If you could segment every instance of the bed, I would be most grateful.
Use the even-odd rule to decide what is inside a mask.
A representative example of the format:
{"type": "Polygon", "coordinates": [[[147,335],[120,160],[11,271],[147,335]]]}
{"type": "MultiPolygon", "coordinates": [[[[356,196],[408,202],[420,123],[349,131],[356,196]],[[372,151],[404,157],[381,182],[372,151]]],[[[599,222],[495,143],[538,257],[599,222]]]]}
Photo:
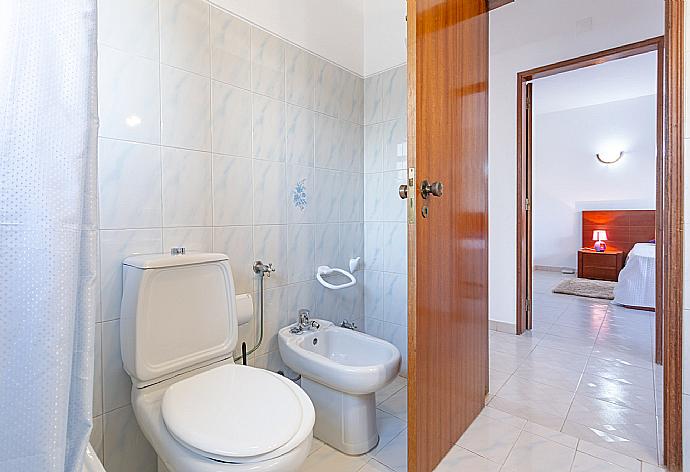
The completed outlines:
{"type": "Polygon", "coordinates": [[[625,263],[618,276],[618,283],[614,291],[614,298],[613,303],[633,308],[653,310],[655,306],[656,290],[656,267],[655,258],[656,254],[655,235],[656,227],[654,210],[598,210],[596,211],[582,211],[582,237],[583,247],[592,247],[592,235],[594,230],[606,230],[608,238],[607,244],[608,248],[623,251],[625,263]]]}
{"type": "Polygon", "coordinates": [[[613,303],[633,308],[654,309],[656,296],[656,283],[655,279],[656,265],[655,261],[656,255],[656,245],[652,243],[636,243],[627,256],[625,265],[619,275],[618,283],[614,289],[614,298],[613,303]]]}

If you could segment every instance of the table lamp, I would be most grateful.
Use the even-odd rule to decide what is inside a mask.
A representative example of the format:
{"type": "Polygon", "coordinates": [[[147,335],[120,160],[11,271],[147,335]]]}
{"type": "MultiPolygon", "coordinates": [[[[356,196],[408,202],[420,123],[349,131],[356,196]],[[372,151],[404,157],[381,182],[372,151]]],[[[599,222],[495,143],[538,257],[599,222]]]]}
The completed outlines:
{"type": "Polygon", "coordinates": [[[606,248],[607,235],[605,230],[595,230],[593,233],[593,240],[596,241],[594,247],[596,252],[605,252],[606,248]]]}

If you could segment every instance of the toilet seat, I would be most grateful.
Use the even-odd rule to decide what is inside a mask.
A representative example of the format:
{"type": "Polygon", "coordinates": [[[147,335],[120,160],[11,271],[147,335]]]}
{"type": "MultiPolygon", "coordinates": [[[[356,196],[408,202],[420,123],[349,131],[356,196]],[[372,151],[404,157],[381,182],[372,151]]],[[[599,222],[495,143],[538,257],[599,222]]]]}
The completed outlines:
{"type": "Polygon", "coordinates": [[[226,463],[248,463],[268,460],[289,452],[303,442],[311,433],[315,415],[313,407],[306,393],[290,380],[268,371],[240,365],[226,364],[177,382],[166,390],[161,403],[162,419],[169,433],[179,444],[201,456],[226,463]]]}

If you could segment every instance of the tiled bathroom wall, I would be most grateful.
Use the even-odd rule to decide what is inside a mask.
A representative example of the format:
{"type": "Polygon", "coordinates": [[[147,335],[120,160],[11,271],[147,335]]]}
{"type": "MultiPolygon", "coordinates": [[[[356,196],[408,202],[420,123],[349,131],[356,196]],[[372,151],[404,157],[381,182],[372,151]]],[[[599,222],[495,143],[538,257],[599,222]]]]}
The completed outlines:
{"type": "MultiPolygon", "coordinates": [[[[172,246],[183,246],[190,250],[228,253],[238,294],[252,293],[258,307],[257,282],[251,268],[254,260],[273,263],[277,271],[266,282],[266,339],[251,363],[274,371],[283,368],[276,344],[277,329],[294,321],[300,308],[311,309],[314,316],[339,322],[346,318],[364,326],[364,283],[343,291],[327,291],[314,281],[317,265],[347,267],[350,257],[364,257],[364,79],[292,45],[201,0],[99,0],[99,162],[101,311],[97,325],[96,380],[94,392],[94,431],[91,439],[109,472],[154,472],[157,458],[139,430],[130,405],[131,381],[122,368],[119,335],[119,316],[121,293],[121,261],[129,254],[168,252],[172,246]]],[[[391,243],[394,251],[403,250],[384,199],[367,216],[368,231],[378,234],[379,255],[367,272],[367,282],[379,281],[376,293],[381,307],[373,313],[382,321],[377,332],[401,344],[403,328],[396,330],[401,311],[385,293],[401,283],[391,277],[405,270],[383,247],[391,243]]],[[[378,112],[368,105],[369,122],[379,121],[381,147],[386,128],[405,106],[391,102],[381,80],[378,112]]],[[[369,162],[368,176],[394,185],[395,173],[382,172],[395,163],[380,149],[379,163],[369,162]]],[[[242,327],[243,338],[252,346],[253,327],[242,327]]],[[[357,271],[356,276],[363,282],[364,272],[357,271]]]]}
{"type": "Polygon", "coordinates": [[[367,333],[383,338],[396,345],[403,355],[402,375],[407,375],[407,249],[406,204],[398,195],[398,186],[406,182],[407,152],[407,88],[406,65],[365,78],[365,103],[364,107],[365,135],[365,156],[364,163],[365,181],[364,214],[365,252],[365,327],[367,333]]]}

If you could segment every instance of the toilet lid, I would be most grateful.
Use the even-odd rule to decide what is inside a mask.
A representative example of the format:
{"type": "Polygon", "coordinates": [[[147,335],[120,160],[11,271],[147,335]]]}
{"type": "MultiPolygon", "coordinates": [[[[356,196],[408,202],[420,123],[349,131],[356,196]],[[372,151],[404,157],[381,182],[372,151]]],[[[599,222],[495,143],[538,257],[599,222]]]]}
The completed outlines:
{"type": "Polygon", "coordinates": [[[176,383],[165,392],[161,406],[163,419],[168,430],[177,440],[192,449],[213,458],[234,462],[242,462],[242,458],[264,455],[284,446],[296,435],[303,423],[303,408],[298,393],[289,381],[267,371],[250,367],[228,364],[202,373],[176,383]]]}

